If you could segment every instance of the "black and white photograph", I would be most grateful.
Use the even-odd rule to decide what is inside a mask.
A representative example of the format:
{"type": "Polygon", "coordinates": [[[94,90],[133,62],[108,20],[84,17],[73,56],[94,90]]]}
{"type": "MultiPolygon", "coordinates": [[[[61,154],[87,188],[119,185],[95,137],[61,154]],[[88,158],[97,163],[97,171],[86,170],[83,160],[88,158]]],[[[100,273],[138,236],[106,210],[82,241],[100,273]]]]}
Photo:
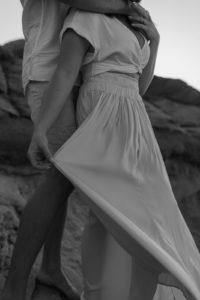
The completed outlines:
{"type": "Polygon", "coordinates": [[[0,300],[200,300],[200,75],[200,33],[200,0],[1,0],[0,7],[0,300]]]}

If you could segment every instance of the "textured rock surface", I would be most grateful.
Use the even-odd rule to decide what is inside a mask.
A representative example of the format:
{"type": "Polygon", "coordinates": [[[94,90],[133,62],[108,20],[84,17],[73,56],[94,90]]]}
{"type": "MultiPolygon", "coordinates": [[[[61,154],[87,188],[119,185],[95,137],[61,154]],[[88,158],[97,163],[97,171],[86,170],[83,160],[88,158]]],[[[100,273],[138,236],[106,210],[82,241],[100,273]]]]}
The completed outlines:
{"type": "MultiPolygon", "coordinates": [[[[22,62],[23,40],[12,42],[0,47],[0,272],[0,288],[1,288],[8,270],[14,242],[16,238],[20,215],[25,205],[44,175],[31,167],[26,157],[26,153],[32,130],[32,125],[28,107],[23,95],[21,83],[21,66],[22,62]]],[[[173,189],[177,200],[184,217],[194,237],[198,247],[200,250],[200,131],[200,93],[180,80],[168,79],[155,76],[150,88],[144,98],[145,104],[157,137],[165,162],[173,189]]],[[[77,288],[81,289],[82,282],[81,269],[80,246],[81,233],[87,216],[87,208],[77,200],[76,193],[70,197],[69,211],[64,234],[62,251],[63,269],[77,288]]],[[[40,255],[35,263],[29,285],[29,295],[33,284],[33,279],[38,269],[41,260],[40,255]]]]}

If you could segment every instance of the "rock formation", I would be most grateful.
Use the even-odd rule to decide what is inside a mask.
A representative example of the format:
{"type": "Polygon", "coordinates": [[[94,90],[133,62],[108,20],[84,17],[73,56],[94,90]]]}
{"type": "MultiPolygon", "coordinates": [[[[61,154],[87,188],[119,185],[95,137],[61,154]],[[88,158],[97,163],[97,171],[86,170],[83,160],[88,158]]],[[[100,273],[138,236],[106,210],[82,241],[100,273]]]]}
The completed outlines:
{"type": "MultiPolygon", "coordinates": [[[[2,287],[9,265],[14,242],[16,238],[20,215],[27,201],[44,175],[29,164],[26,154],[32,131],[32,125],[28,106],[24,98],[21,82],[21,71],[24,40],[19,40],[0,46],[0,272],[0,288],[2,287]]],[[[163,155],[173,189],[179,206],[197,244],[200,250],[200,123],[200,92],[194,89],[181,80],[163,78],[155,76],[151,85],[144,98],[145,105],[150,118],[163,155]]],[[[74,193],[71,197],[69,216],[64,235],[62,253],[64,270],[72,280],[79,291],[82,285],[80,251],[80,237],[87,215],[87,208],[81,203],[77,203],[76,196],[74,193]]],[[[33,269],[30,286],[34,275],[38,268],[40,260],[40,256],[33,269]]]]}

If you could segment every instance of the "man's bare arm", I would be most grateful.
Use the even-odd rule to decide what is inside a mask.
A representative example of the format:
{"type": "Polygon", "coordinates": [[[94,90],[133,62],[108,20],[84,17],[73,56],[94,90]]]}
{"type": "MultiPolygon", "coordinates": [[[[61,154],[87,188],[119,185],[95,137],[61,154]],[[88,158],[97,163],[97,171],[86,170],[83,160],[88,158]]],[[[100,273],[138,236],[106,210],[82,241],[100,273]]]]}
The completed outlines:
{"type": "Polygon", "coordinates": [[[126,15],[130,14],[131,8],[127,0],[55,0],[61,2],[78,9],[89,11],[99,13],[121,14],[126,15]]]}

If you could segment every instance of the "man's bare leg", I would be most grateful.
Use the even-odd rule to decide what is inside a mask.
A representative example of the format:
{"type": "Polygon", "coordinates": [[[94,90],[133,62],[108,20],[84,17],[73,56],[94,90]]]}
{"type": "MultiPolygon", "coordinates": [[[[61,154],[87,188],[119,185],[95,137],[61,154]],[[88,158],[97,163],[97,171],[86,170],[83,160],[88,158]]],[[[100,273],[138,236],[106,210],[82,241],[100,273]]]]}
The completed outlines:
{"type": "Polygon", "coordinates": [[[73,189],[73,187],[69,181],[58,171],[53,167],[49,172],[45,180],[38,188],[33,196],[29,201],[21,217],[20,226],[16,243],[14,249],[9,274],[0,300],[24,300],[25,296],[28,277],[32,266],[37,255],[48,233],[50,226],[54,220],[60,208],[67,199],[73,189]]]}
{"type": "Polygon", "coordinates": [[[61,250],[63,230],[64,229],[67,207],[67,201],[65,201],[60,208],[53,223],[45,241],[43,253],[43,257],[41,267],[37,278],[42,282],[56,287],[59,289],[71,299],[78,298],[78,294],[71,285],[69,281],[63,274],[62,270],[61,259],[61,250]]]}
{"type": "MultiPolygon", "coordinates": [[[[49,284],[58,288],[66,294],[71,298],[75,296],[67,280],[64,276],[62,272],[61,265],[61,256],[60,254],[62,237],[66,214],[67,202],[68,201],[64,201],[57,213],[55,218],[52,223],[47,236],[45,240],[43,258],[40,271],[38,277],[38,279],[44,283],[49,284]]],[[[75,88],[65,105],[65,106],[61,114],[49,132],[49,143],[52,153],[55,153],[64,142],[71,136],[74,131],[76,127],[74,109],[73,99],[75,99],[75,88]]],[[[48,82],[30,81],[26,90],[26,99],[30,106],[32,120],[34,124],[37,124],[37,120],[40,109],[45,100],[44,95],[48,85],[48,82]]],[[[67,200],[67,194],[64,199],[67,200]]]]}

